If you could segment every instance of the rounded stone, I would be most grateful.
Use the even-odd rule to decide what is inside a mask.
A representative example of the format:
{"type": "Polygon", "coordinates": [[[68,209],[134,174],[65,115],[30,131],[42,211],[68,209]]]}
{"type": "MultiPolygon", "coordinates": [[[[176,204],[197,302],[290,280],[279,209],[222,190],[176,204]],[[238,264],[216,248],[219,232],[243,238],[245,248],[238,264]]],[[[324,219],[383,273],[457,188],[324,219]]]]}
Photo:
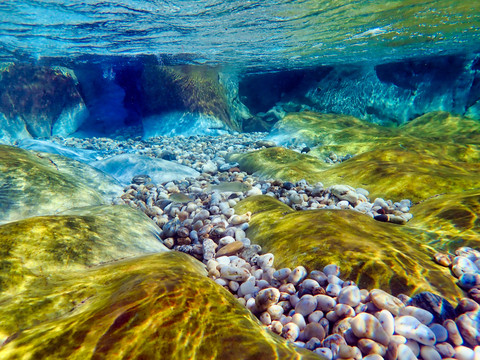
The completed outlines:
{"type": "Polygon", "coordinates": [[[441,360],[442,358],[441,356],[435,348],[430,346],[422,346],[420,350],[420,354],[423,360],[441,360]]]}
{"type": "Polygon", "coordinates": [[[255,299],[255,304],[258,311],[258,312],[262,312],[272,305],[277,303],[278,302],[280,297],[280,293],[278,289],[274,288],[268,288],[266,289],[260,290],[255,299]]]}
{"type": "Polygon", "coordinates": [[[382,290],[378,289],[374,289],[370,291],[370,296],[371,300],[379,309],[383,310],[387,310],[395,316],[399,314],[401,308],[406,306],[397,298],[389,294],[382,290]]]}
{"type": "Polygon", "coordinates": [[[359,338],[357,345],[358,347],[364,355],[375,354],[377,354],[383,356],[387,353],[386,352],[387,348],[385,346],[378,343],[373,340],[364,338],[360,339],[359,338]]]}
{"type": "Polygon", "coordinates": [[[468,312],[461,315],[456,319],[455,323],[464,341],[473,347],[480,345],[480,311],[478,310],[476,311],[468,312]]]}
{"type": "Polygon", "coordinates": [[[395,328],[394,320],[395,322],[393,315],[387,310],[382,310],[378,312],[375,315],[379,321],[385,331],[388,335],[393,335],[394,333],[394,326],[395,328]]]}
{"type": "Polygon", "coordinates": [[[458,346],[456,347],[455,348],[455,358],[458,360],[478,360],[476,359],[475,358],[475,354],[474,350],[469,348],[465,346],[458,346]]]}
{"type": "Polygon", "coordinates": [[[343,304],[349,305],[350,306],[355,307],[359,304],[361,300],[361,296],[359,288],[356,286],[347,286],[343,288],[342,288],[339,293],[337,298],[337,302],[343,304]]]}
{"type": "Polygon", "coordinates": [[[418,359],[409,347],[405,344],[400,344],[398,347],[397,352],[398,350],[397,360],[416,360],[418,359]]]}
{"type": "Polygon", "coordinates": [[[432,322],[434,317],[431,313],[424,309],[412,306],[408,306],[404,308],[401,308],[399,315],[409,315],[414,317],[419,320],[422,324],[428,325],[432,322]]]}
{"type": "Polygon", "coordinates": [[[303,331],[305,341],[309,341],[310,339],[314,337],[320,340],[321,342],[325,337],[325,333],[324,328],[318,323],[314,322],[306,325],[305,329],[303,331]]]}
{"type": "Polygon", "coordinates": [[[300,333],[300,329],[299,328],[295,323],[290,322],[283,326],[282,332],[282,336],[286,339],[293,342],[296,341],[300,333]]]}
{"type": "Polygon", "coordinates": [[[330,296],[324,295],[316,295],[315,297],[317,301],[317,310],[323,311],[324,313],[330,311],[335,307],[336,303],[335,299],[331,298],[330,296]]]}
{"type": "Polygon", "coordinates": [[[307,294],[302,297],[295,307],[295,312],[298,313],[302,314],[303,316],[307,316],[316,310],[317,306],[317,301],[315,297],[307,294]]]}
{"type": "Polygon", "coordinates": [[[374,316],[370,314],[366,313],[360,313],[353,318],[350,323],[352,328],[353,333],[359,338],[368,338],[387,346],[389,342],[389,337],[381,325],[378,319],[374,316]]]}
{"type": "Polygon", "coordinates": [[[437,323],[435,323],[430,325],[430,329],[432,330],[436,337],[437,341],[437,343],[446,341],[448,337],[448,333],[445,327],[437,323]]]}
{"type": "Polygon", "coordinates": [[[436,343],[436,339],[435,335],[432,330],[418,320],[414,317],[409,315],[406,315],[395,318],[395,333],[416,341],[424,345],[432,346],[436,343]]]}
{"type": "Polygon", "coordinates": [[[341,290],[342,289],[340,285],[334,284],[328,284],[326,288],[326,291],[327,295],[334,297],[337,297],[341,290]]]}
{"type": "Polygon", "coordinates": [[[337,276],[340,274],[340,270],[337,264],[329,264],[324,267],[323,272],[328,278],[329,275],[333,275],[337,276]]]}
{"type": "Polygon", "coordinates": [[[244,244],[240,241],[233,241],[224,246],[217,251],[216,255],[217,257],[224,256],[230,256],[238,253],[244,248],[244,244]]]}
{"type": "Polygon", "coordinates": [[[292,283],[292,284],[296,285],[305,279],[307,275],[307,270],[302,266],[298,266],[292,271],[288,277],[288,282],[292,283]]]}

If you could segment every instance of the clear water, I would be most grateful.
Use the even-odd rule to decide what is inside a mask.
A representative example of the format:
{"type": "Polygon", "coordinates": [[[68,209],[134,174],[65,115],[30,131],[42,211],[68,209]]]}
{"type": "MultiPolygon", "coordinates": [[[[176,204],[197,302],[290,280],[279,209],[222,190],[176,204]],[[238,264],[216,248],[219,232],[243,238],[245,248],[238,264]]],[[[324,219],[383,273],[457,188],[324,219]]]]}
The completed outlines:
{"type": "Polygon", "coordinates": [[[153,55],[165,61],[187,63],[227,64],[252,70],[267,70],[277,68],[300,68],[327,64],[368,62],[383,63],[413,57],[464,52],[474,52],[480,50],[480,0],[439,0],[435,1],[403,0],[300,0],[229,1],[207,0],[202,1],[168,0],[79,1],[75,0],[2,0],[0,4],[0,60],[91,60],[106,61],[103,57],[153,55]]]}

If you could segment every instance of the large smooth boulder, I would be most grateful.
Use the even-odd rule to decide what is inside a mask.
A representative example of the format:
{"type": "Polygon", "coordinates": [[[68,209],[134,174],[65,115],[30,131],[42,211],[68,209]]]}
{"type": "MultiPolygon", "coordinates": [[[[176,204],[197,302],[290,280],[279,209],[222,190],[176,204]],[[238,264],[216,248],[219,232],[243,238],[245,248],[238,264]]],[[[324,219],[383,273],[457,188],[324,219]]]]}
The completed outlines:
{"type": "Polygon", "coordinates": [[[73,72],[63,68],[53,68],[37,66],[26,64],[12,64],[2,68],[0,74],[0,121],[1,129],[0,136],[6,142],[11,143],[16,140],[32,137],[48,137],[53,135],[66,136],[76,131],[88,116],[88,111],[77,87],[77,82],[73,72]]]}
{"type": "Polygon", "coordinates": [[[30,151],[0,144],[0,206],[2,210],[0,216],[0,223],[18,220],[28,217],[42,215],[51,215],[71,208],[111,203],[114,197],[121,193],[122,188],[114,179],[90,166],[59,155],[30,151]]]}
{"type": "Polygon", "coordinates": [[[189,167],[170,161],[150,157],[142,155],[132,154],[123,154],[90,163],[92,166],[112,176],[123,184],[129,184],[135,175],[148,174],[154,183],[159,184],[173,180],[183,179],[187,177],[195,177],[199,176],[199,172],[189,167]]]}
{"type": "Polygon", "coordinates": [[[224,86],[220,83],[218,70],[212,67],[187,65],[177,66],[169,66],[149,65],[144,68],[141,77],[143,126],[145,138],[161,135],[179,135],[210,134],[215,135],[228,131],[241,130],[237,119],[231,116],[229,104],[224,86]]]}

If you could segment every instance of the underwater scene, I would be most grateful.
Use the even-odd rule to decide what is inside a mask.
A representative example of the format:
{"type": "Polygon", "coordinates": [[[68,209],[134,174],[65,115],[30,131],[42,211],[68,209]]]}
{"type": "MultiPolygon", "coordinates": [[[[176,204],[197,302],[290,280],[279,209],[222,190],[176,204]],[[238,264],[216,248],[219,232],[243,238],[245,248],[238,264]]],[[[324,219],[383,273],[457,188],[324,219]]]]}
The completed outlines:
{"type": "Polygon", "coordinates": [[[83,0],[2,0],[0,4],[0,360],[151,360],[228,359],[480,360],[480,1],[472,0],[202,0],[83,0]]]}

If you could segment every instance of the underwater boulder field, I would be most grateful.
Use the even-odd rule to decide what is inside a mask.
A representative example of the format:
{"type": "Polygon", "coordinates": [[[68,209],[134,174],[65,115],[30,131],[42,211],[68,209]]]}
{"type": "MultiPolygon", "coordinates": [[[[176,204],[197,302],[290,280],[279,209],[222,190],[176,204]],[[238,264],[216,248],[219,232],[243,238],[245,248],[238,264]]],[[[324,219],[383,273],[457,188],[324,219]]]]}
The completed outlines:
{"type": "Polygon", "coordinates": [[[133,1],[0,1],[0,347],[0,359],[45,360],[255,359],[480,360],[480,2],[460,0],[399,0],[133,1]]]}

